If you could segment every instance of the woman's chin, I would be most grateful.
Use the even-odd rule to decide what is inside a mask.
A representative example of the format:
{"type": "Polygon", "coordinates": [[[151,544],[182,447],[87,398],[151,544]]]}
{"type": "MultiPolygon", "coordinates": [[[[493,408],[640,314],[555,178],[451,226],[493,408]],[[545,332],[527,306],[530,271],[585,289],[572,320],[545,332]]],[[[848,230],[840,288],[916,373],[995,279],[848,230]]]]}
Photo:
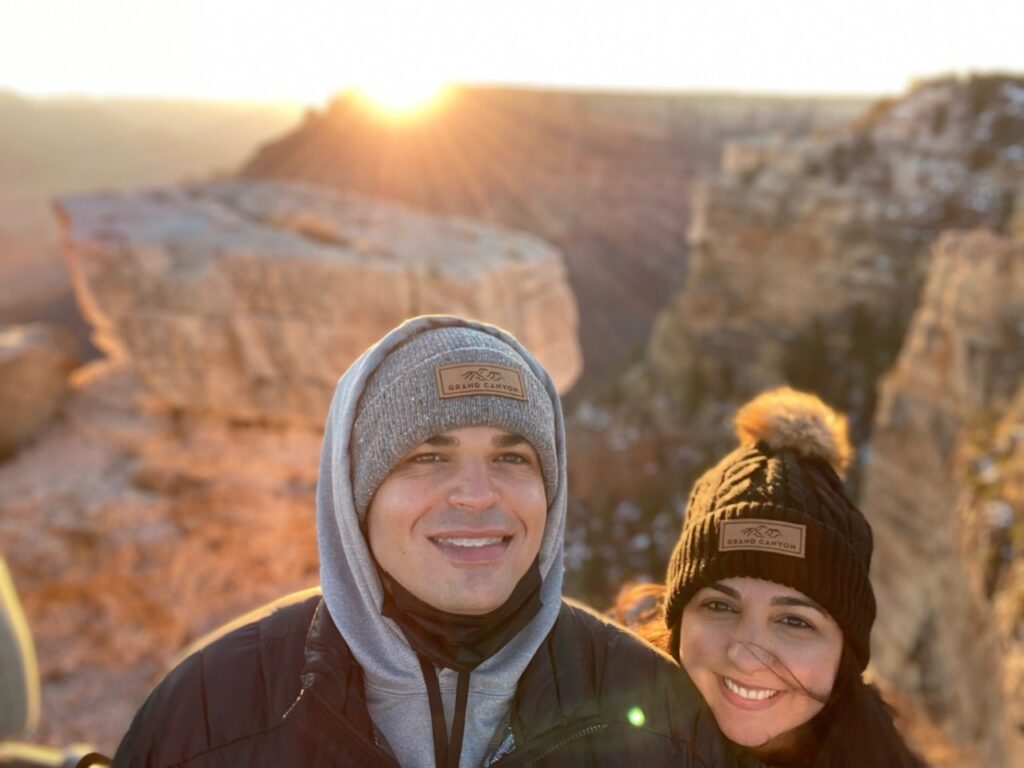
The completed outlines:
{"type": "Polygon", "coordinates": [[[747,728],[732,728],[730,729],[722,729],[723,735],[735,744],[748,749],[755,749],[769,744],[774,740],[772,736],[764,733],[763,731],[757,731],[747,728]]]}

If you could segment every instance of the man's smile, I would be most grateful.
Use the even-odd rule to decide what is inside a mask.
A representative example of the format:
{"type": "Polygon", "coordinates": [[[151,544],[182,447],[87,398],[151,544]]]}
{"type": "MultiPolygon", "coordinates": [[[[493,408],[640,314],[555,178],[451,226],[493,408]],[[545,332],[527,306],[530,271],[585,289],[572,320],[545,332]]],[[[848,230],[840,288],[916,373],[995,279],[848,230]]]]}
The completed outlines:
{"type": "Polygon", "coordinates": [[[428,539],[451,561],[458,565],[488,564],[499,560],[506,552],[513,537],[511,533],[495,530],[471,531],[467,529],[457,531],[447,531],[429,536],[428,539]]]}

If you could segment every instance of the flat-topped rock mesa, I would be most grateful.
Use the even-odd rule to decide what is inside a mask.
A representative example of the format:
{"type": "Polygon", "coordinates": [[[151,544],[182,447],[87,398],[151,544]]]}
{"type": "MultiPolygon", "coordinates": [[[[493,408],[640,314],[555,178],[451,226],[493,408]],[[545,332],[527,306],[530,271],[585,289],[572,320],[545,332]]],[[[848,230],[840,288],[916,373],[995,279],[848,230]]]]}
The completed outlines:
{"type": "Polygon", "coordinates": [[[232,182],[120,194],[97,194],[63,198],[59,203],[67,258],[79,300],[107,357],[74,371],[61,416],[0,468],[0,539],[35,636],[43,686],[41,739],[55,744],[86,740],[111,753],[154,681],[167,671],[186,645],[224,622],[275,597],[316,584],[315,492],[323,421],[338,376],[365,347],[410,314],[452,310],[507,326],[534,351],[562,389],[570,387],[580,371],[575,306],[560,253],[536,238],[454,217],[435,216],[306,184],[232,182]]]}
{"type": "Polygon", "coordinates": [[[405,318],[421,314],[454,313],[489,321],[510,330],[538,357],[562,392],[570,388],[581,372],[576,306],[559,252],[537,238],[459,218],[424,214],[405,207],[304,184],[244,181],[126,193],[106,193],[60,198],[57,207],[62,222],[65,252],[77,299],[93,329],[96,343],[111,359],[126,360],[136,368],[152,402],[171,408],[241,420],[322,426],[338,377],[364,349],[405,318]]]}
{"type": "Polygon", "coordinates": [[[731,144],[724,152],[722,174],[703,186],[693,212],[691,269],[685,286],[655,324],[645,361],[658,390],[692,407],[704,392],[739,400],[786,379],[795,384],[834,379],[833,400],[871,400],[862,393],[894,359],[929,265],[929,246],[942,229],[982,226],[1001,233],[1013,228],[1015,199],[1024,187],[1024,79],[994,76],[923,83],[897,102],[883,102],[844,129],[790,140],[768,138],[731,144]]]}
{"type": "Polygon", "coordinates": [[[646,343],[653,317],[677,290],[685,273],[690,196],[694,178],[716,169],[723,139],[768,130],[804,132],[843,124],[865,108],[865,101],[672,94],[626,94],[467,87],[454,90],[433,110],[406,120],[389,120],[354,96],[340,96],[322,112],[311,112],[301,127],[263,147],[241,171],[242,177],[308,180],[381,198],[399,200],[440,213],[465,215],[535,234],[561,249],[567,260],[570,283],[580,304],[580,333],[588,381],[623,362],[646,343]]]}
{"type": "Polygon", "coordinates": [[[1024,759],[1024,616],[1021,611],[1024,588],[1024,465],[1024,242],[979,231],[943,234],[934,248],[930,273],[898,360],[881,385],[861,506],[874,527],[876,550],[872,573],[880,608],[873,638],[873,667],[887,682],[913,697],[960,742],[981,745],[985,765],[1020,765],[1024,759]]]}

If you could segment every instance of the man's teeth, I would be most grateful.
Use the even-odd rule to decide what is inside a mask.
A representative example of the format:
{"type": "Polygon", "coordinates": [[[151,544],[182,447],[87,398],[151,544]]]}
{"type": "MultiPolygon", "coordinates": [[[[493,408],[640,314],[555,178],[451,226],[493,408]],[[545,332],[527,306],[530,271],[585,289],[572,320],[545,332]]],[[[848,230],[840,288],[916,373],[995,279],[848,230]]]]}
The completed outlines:
{"type": "Polygon", "coordinates": [[[459,538],[452,538],[438,537],[434,540],[445,545],[463,547],[483,547],[501,544],[503,537],[497,537],[459,538]]]}
{"type": "Polygon", "coordinates": [[[729,678],[723,677],[725,684],[728,689],[740,697],[751,700],[764,700],[777,695],[779,691],[768,689],[753,690],[745,688],[729,678]]]}

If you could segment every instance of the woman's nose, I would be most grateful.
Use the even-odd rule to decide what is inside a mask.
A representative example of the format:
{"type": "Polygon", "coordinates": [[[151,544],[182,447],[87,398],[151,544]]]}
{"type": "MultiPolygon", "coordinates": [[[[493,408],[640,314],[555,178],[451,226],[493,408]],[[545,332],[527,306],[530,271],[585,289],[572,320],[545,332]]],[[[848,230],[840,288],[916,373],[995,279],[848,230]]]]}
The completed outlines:
{"type": "Polygon", "coordinates": [[[727,657],[738,671],[753,673],[766,669],[774,670],[776,663],[776,656],[767,645],[763,644],[755,632],[747,631],[730,638],[726,653],[727,657]]]}
{"type": "Polygon", "coordinates": [[[490,472],[490,467],[486,461],[478,460],[462,462],[455,474],[448,497],[448,502],[455,507],[474,510],[479,509],[489,509],[497,504],[499,495],[490,472]]]}

